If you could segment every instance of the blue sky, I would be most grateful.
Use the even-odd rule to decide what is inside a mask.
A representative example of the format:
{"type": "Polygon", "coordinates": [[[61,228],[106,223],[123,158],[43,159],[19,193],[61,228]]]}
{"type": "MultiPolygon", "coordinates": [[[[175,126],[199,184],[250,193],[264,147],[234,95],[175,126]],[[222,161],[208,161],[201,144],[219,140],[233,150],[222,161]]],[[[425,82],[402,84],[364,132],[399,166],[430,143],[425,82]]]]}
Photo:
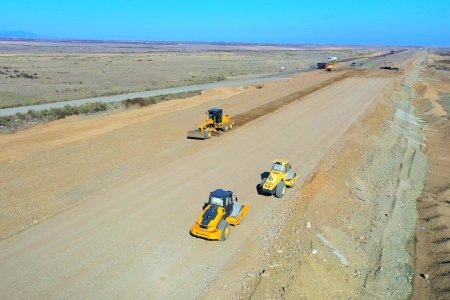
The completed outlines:
{"type": "Polygon", "coordinates": [[[136,0],[122,1],[53,0],[39,1],[3,0],[0,6],[0,30],[22,30],[32,32],[47,37],[64,38],[128,40],[246,42],[273,43],[355,44],[370,45],[421,45],[450,46],[450,0],[426,0],[334,1],[282,1],[209,0],[201,1],[150,1],[136,0]]]}

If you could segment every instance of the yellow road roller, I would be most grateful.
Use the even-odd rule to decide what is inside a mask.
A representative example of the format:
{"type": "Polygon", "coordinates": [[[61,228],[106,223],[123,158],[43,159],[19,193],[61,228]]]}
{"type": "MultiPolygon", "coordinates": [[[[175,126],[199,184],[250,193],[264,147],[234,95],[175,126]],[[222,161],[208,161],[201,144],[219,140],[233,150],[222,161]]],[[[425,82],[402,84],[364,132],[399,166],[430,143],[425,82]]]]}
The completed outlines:
{"type": "Polygon", "coordinates": [[[194,236],[208,240],[216,240],[225,241],[228,237],[230,233],[230,225],[238,225],[246,216],[249,210],[248,206],[237,203],[238,199],[231,191],[227,191],[220,189],[216,189],[210,193],[208,201],[204,206],[203,211],[189,232],[194,236]]]}
{"type": "Polygon", "coordinates": [[[298,175],[292,170],[291,165],[289,161],[284,159],[275,159],[272,164],[271,172],[265,175],[258,187],[258,192],[261,194],[265,194],[274,195],[278,198],[282,198],[286,192],[286,188],[290,188],[294,186],[298,179],[298,175]]]}

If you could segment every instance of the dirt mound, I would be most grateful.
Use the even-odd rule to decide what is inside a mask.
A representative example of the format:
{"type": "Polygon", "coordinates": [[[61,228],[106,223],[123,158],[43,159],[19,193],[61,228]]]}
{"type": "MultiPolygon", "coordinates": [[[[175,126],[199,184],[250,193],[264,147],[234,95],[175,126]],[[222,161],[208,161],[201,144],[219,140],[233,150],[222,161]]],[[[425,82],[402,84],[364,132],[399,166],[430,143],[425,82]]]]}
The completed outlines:
{"type": "Polygon", "coordinates": [[[235,116],[235,122],[236,126],[243,126],[248,122],[256,119],[262,116],[275,111],[280,108],[293,102],[293,101],[297,101],[323,88],[327,88],[332,84],[340,81],[355,75],[356,71],[347,71],[340,75],[332,78],[303,90],[284,97],[273,102],[267,103],[256,108],[246,112],[243,114],[239,114],[235,116]]]}
{"type": "Polygon", "coordinates": [[[440,91],[450,91],[450,81],[444,79],[450,72],[442,73],[430,72],[430,61],[426,69],[422,71],[422,76],[428,79],[415,87],[418,95],[417,105],[423,118],[427,121],[428,126],[425,130],[428,141],[427,154],[429,161],[429,167],[427,181],[424,193],[417,203],[419,219],[417,230],[416,257],[416,271],[421,275],[414,282],[415,287],[413,299],[450,299],[450,293],[450,172],[450,122],[448,113],[442,105],[440,91]]]}

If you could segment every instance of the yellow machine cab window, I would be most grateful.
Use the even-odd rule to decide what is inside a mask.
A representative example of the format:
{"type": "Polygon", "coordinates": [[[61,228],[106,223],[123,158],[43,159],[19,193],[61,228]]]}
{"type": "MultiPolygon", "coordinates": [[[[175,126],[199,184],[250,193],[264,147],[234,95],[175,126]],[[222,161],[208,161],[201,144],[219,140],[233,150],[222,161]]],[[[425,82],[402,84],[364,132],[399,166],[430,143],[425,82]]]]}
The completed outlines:
{"type": "Polygon", "coordinates": [[[272,168],[272,170],[280,172],[283,172],[284,174],[285,170],[285,169],[282,163],[278,162],[274,162],[276,163],[273,163],[272,168]]]}

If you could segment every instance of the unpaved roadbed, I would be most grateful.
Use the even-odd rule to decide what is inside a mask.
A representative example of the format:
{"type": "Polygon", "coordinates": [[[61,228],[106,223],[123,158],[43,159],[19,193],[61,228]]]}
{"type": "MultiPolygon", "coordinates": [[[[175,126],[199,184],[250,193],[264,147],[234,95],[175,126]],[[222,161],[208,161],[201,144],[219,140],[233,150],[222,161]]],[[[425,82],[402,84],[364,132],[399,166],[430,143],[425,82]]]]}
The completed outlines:
{"type": "MultiPolygon", "coordinates": [[[[383,172],[408,168],[411,151],[406,147],[410,122],[394,122],[386,131],[382,131],[385,118],[394,112],[387,106],[375,106],[375,118],[361,123],[360,116],[381,101],[390,101],[400,73],[386,73],[378,70],[339,79],[339,73],[314,72],[281,82],[266,84],[262,87],[219,89],[194,98],[159,104],[151,108],[91,119],[71,118],[1,138],[0,145],[6,145],[8,150],[0,154],[1,175],[12,179],[1,193],[11,201],[4,202],[7,230],[1,227],[6,238],[0,242],[0,273],[9,275],[0,282],[0,289],[4,298],[108,298],[126,296],[132,298],[236,297],[243,295],[266,296],[267,291],[298,298],[298,292],[320,296],[359,295],[372,292],[388,278],[391,285],[409,281],[403,272],[408,269],[389,264],[391,256],[400,253],[403,267],[410,259],[407,251],[393,252],[380,237],[398,237],[400,243],[412,230],[409,221],[402,225],[405,233],[389,232],[400,218],[394,212],[403,209],[401,193],[383,172]],[[218,187],[232,189],[243,203],[250,205],[250,213],[242,224],[232,229],[230,238],[224,244],[193,239],[188,233],[210,191],[218,187]],[[251,120],[240,119],[243,125],[217,138],[202,142],[186,140],[186,129],[191,129],[211,106],[219,106],[235,117],[252,111],[257,113],[251,120]],[[301,178],[299,184],[282,199],[256,195],[256,186],[275,157],[288,157],[301,178]],[[380,215],[385,207],[378,208],[369,188],[373,184],[378,187],[391,186],[392,190],[382,190],[392,205],[387,216],[380,215]],[[387,165],[385,153],[396,152],[392,166],[369,173],[372,160],[387,165]],[[380,264],[373,266],[365,249],[381,254],[380,264]],[[386,132],[395,140],[393,145],[377,134],[386,132]],[[373,278],[369,276],[379,265],[386,271],[373,278]],[[17,219],[26,224],[27,230],[17,233],[17,219]],[[278,109],[260,109],[268,103],[277,103],[278,109]],[[364,281],[371,285],[370,289],[360,289],[364,281]],[[402,276],[392,277],[395,270],[401,270],[402,276]],[[303,190],[300,186],[316,174],[303,190]],[[323,291],[325,279],[330,288],[323,291]],[[349,135],[342,136],[356,123],[349,135]],[[326,158],[315,173],[325,154],[326,158]],[[301,290],[289,289],[300,285],[301,290]],[[281,282],[293,284],[279,286],[281,282]]],[[[409,285],[397,292],[407,294],[409,285]]],[[[386,296],[397,295],[388,290],[386,296]]]]}
{"type": "MultiPolygon", "coordinates": [[[[155,169],[117,187],[111,187],[91,200],[26,231],[0,242],[0,270],[10,275],[2,283],[1,289],[8,298],[57,296],[62,297],[109,297],[122,294],[150,295],[155,294],[171,298],[190,296],[199,295],[238,254],[244,243],[280,203],[277,199],[256,195],[255,186],[260,180],[260,174],[267,168],[274,157],[288,157],[304,179],[314,168],[329,148],[351,125],[389,86],[389,78],[347,78],[346,79],[306,97],[301,102],[293,102],[274,113],[258,119],[207,143],[182,142],[192,146],[184,156],[177,157],[155,169]],[[245,222],[232,230],[230,239],[226,243],[227,250],[223,251],[224,243],[210,243],[192,238],[187,232],[200,212],[204,200],[209,191],[218,187],[229,188],[236,192],[242,202],[250,205],[251,210],[245,222]],[[204,260],[220,252],[220,259],[204,260]]],[[[185,118],[177,114],[159,117],[158,122],[169,116],[174,128],[182,139],[185,135],[185,123],[191,117],[203,114],[207,105],[188,110],[185,118]]],[[[139,141],[151,138],[153,132],[144,132],[139,141]]],[[[100,141],[111,143],[107,140],[98,138],[90,145],[97,148],[100,141]]],[[[177,148],[162,148],[175,154],[177,148]]],[[[131,125],[129,133],[136,132],[131,125]]]]}
{"type": "Polygon", "coordinates": [[[410,138],[416,131],[420,136],[421,130],[397,116],[410,116],[397,112],[410,106],[409,95],[401,88],[399,78],[393,84],[396,88],[396,93],[386,93],[380,96],[375,107],[337,142],[326,156],[311,179],[301,190],[300,195],[293,195],[279,206],[275,212],[248,244],[258,243],[259,247],[243,247],[240,257],[228,267],[216,284],[210,287],[204,298],[302,299],[353,299],[364,298],[405,299],[411,293],[414,273],[413,258],[414,247],[413,238],[416,219],[415,200],[420,194],[425,174],[426,161],[423,154],[419,154],[420,143],[411,145],[410,138]],[[242,277],[223,288],[222,282],[230,283],[236,274],[242,277]],[[416,151],[413,159],[410,155],[416,151]]]}

